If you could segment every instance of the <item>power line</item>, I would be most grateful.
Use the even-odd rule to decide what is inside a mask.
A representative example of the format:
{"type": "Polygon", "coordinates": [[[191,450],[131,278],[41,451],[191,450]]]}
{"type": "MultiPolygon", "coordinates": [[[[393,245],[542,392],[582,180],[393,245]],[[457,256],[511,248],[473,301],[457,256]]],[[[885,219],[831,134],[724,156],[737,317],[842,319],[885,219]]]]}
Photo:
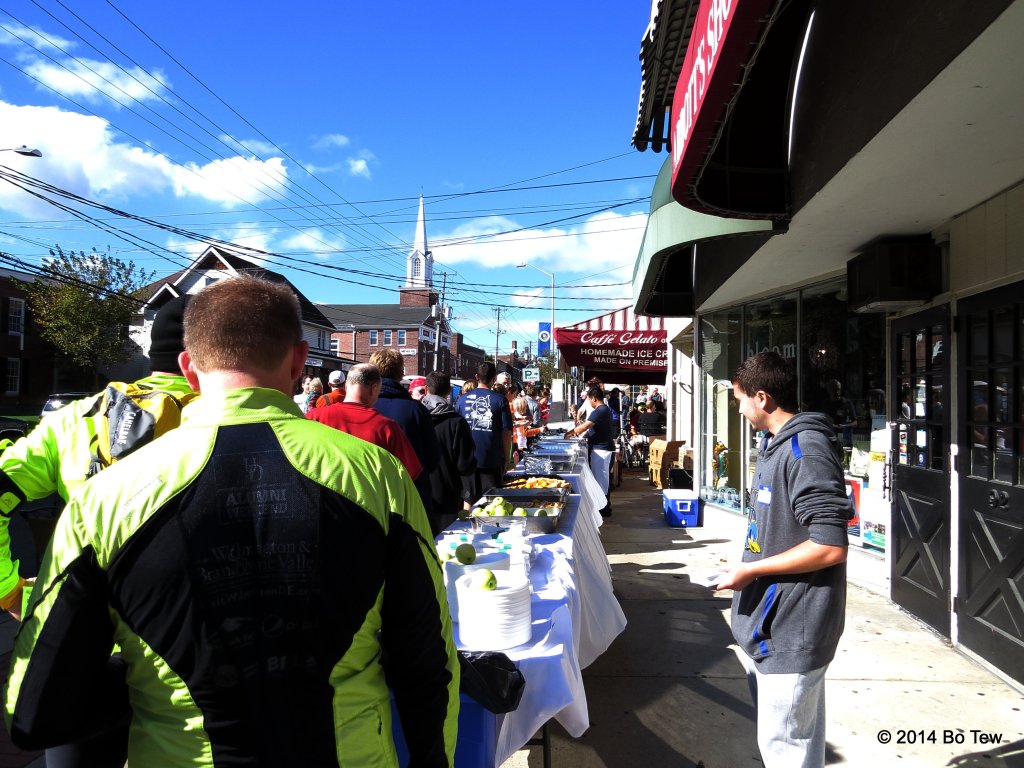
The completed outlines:
{"type": "MultiPolygon", "coordinates": [[[[291,257],[285,257],[257,249],[201,236],[183,229],[152,221],[152,226],[188,239],[221,247],[229,252],[252,256],[264,261],[274,264],[284,261],[290,265],[292,269],[317,276],[364,287],[386,290],[383,286],[375,285],[330,274],[323,271],[354,273],[381,280],[378,274],[330,265],[313,264],[317,269],[307,269],[297,265],[311,263],[291,257]]],[[[84,205],[101,209],[119,216],[142,222],[149,221],[144,217],[129,213],[85,198],[28,176],[12,169],[0,172],[0,177],[29,193],[77,216],[87,216],[58,201],[51,199],[32,189],[28,189],[27,185],[36,186],[84,205]]],[[[506,307],[507,303],[474,302],[480,306],[497,306],[506,307]]],[[[580,310],[605,309],[596,307],[581,307],[580,310]]],[[[489,292],[497,295],[508,296],[506,292],[489,292]]],[[[108,225],[107,229],[117,231],[108,225]]],[[[394,277],[384,277],[390,281],[394,277]]],[[[159,256],[155,251],[150,251],[159,256]]]]}

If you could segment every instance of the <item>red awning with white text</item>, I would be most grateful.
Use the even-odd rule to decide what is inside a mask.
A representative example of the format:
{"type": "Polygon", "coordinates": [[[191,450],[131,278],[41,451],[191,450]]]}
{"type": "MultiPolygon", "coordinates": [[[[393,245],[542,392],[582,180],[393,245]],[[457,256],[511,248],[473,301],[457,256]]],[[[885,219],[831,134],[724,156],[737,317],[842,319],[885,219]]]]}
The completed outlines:
{"type": "Polygon", "coordinates": [[[604,381],[628,384],[658,383],[665,381],[668,368],[667,332],[662,317],[646,317],[634,315],[631,308],[625,308],[566,327],[555,329],[555,340],[563,359],[568,365],[582,367],[586,377],[596,376],[604,381]]]}

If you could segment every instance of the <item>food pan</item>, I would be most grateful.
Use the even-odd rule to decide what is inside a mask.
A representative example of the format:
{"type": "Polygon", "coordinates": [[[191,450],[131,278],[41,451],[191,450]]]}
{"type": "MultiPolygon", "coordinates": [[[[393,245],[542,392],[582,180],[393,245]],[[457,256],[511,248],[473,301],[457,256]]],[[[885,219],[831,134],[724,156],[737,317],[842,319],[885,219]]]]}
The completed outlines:
{"type": "Polygon", "coordinates": [[[487,490],[473,506],[483,506],[489,503],[495,497],[502,497],[510,502],[514,506],[538,506],[549,503],[564,503],[565,497],[571,493],[571,487],[546,488],[515,488],[496,487],[487,490]]]}
{"type": "Polygon", "coordinates": [[[536,516],[533,512],[535,508],[524,507],[530,515],[526,517],[502,516],[485,516],[471,515],[470,519],[473,526],[477,528],[487,525],[495,526],[499,529],[507,529],[516,521],[524,522],[526,533],[553,533],[558,527],[560,520],[560,514],[549,514],[545,516],[536,516]]]}
{"type": "Polygon", "coordinates": [[[544,474],[526,472],[514,474],[510,473],[500,492],[505,493],[511,490],[527,490],[554,491],[559,489],[563,489],[570,493],[572,492],[572,482],[555,474],[544,474]],[[551,488],[544,487],[534,488],[529,488],[524,484],[531,480],[552,481],[556,481],[561,485],[551,488]]]}

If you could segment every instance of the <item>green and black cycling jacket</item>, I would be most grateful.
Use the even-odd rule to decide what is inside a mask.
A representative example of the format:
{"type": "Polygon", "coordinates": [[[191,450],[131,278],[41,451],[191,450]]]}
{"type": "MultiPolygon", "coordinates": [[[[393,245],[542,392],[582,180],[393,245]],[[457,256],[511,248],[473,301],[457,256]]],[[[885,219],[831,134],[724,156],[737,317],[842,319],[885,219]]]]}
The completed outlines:
{"type": "Polygon", "coordinates": [[[36,748],[80,739],[84,715],[118,694],[106,673],[111,646],[117,643],[127,664],[127,688],[133,714],[128,764],[142,766],[395,766],[389,694],[390,683],[414,765],[451,766],[454,754],[458,711],[459,671],[440,567],[423,507],[411,478],[392,455],[381,448],[302,417],[291,398],[268,388],[205,394],[185,410],[182,425],[91,479],[73,494],[42,565],[28,613],[16,640],[4,699],[6,722],[16,744],[36,748]]]}

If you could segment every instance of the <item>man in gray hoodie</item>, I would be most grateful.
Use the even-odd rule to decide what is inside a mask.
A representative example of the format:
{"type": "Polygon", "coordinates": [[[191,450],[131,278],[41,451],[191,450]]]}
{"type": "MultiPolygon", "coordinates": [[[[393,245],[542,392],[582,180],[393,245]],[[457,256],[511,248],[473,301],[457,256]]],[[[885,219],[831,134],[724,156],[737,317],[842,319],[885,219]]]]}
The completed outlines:
{"type": "Polygon", "coordinates": [[[731,628],[739,646],[756,708],[758,743],[766,768],[817,768],[824,765],[825,747],[824,677],[844,628],[846,593],[847,525],[853,514],[842,470],[842,451],[829,418],[820,413],[798,413],[797,380],[792,366],[776,352],[762,352],[741,363],[731,381],[740,412],[755,430],[767,432],[761,441],[743,559],[719,578],[716,589],[734,589],[731,628]]]}

